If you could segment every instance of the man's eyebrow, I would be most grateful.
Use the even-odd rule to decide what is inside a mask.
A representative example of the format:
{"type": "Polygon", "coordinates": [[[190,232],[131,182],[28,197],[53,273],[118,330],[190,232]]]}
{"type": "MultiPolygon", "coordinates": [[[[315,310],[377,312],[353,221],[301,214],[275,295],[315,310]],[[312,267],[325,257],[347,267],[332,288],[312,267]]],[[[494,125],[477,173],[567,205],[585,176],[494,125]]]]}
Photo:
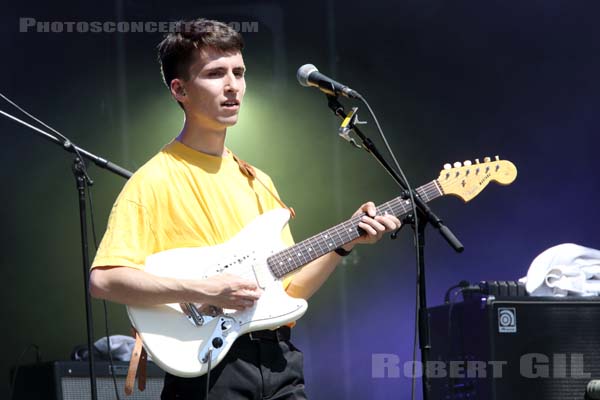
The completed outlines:
{"type": "Polygon", "coordinates": [[[210,67],[205,69],[205,71],[213,72],[214,71],[221,71],[226,69],[224,67],[220,67],[216,66],[218,67],[210,67]]]}
{"type": "MultiPolygon", "coordinates": [[[[211,67],[204,69],[204,71],[209,72],[219,72],[224,71],[228,68],[225,67],[217,66],[215,67],[211,67]]],[[[235,71],[246,71],[246,67],[244,66],[239,66],[232,69],[235,71]]]]}

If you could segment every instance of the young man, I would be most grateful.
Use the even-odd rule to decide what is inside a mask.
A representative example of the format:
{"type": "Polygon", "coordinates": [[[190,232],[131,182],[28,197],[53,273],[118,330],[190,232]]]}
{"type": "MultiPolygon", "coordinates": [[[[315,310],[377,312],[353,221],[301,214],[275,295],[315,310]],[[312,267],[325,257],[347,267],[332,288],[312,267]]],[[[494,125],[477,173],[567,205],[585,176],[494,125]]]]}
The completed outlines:
{"type": "MultiPolygon", "coordinates": [[[[243,44],[240,34],[220,22],[199,19],[180,23],[178,32],[168,34],[159,46],[159,57],[164,80],[174,98],[184,110],[185,122],[179,135],[135,173],[125,186],[113,207],[106,232],[92,266],[90,289],[93,296],[125,304],[140,306],[171,303],[199,303],[239,310],[252,307],[261,294],[256,282],[229,274],[221,274],[201,280],[180,280],[152,275],[143,270],[146,256],[168,249],[183,247],[213,246],[229,240],[245,226],[262,213],[280,207],[275,188],[267,175],[256,169],[257,177],[265,186],[243,174],[231,151],[225,147],[226,130],[236,123],[246,88],[244,63],[241,52],[243,44]]],[[[211,372],[209,399],[305,399],[301,354],[289,341],[289,328],[284,327],[274,331],[261,331],[251,336],[244,335],[238,339],[220,364],[211,372]]],[[[355,214],[368,213],[358,225],[367,233],[335,252],[330,252],[305,266],[284,283],[287,293],[292,296],[307,299],[319,288],[333,271],[343,255],[358,243],[375,243],[384,233],[397,229],[401,222],[394,216],[375,216],[375,206],[370,202],[362,205],[355,214]]],[[[162,399],[203,399],[206,382],[205,376],[190,379],[180,378],[167,374],[162,399]]],[[[287,245],[294,244],[287,226],[281,234],[287,245]]]]}

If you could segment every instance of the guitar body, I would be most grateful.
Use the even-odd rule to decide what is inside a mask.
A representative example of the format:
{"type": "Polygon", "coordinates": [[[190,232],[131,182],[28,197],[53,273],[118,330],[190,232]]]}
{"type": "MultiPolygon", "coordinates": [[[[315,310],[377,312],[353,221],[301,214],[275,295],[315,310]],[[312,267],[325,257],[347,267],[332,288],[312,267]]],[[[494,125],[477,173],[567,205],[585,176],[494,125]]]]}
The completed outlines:
{"type": "Polygon", "coordinates": [[[290,297],[283,289],[282,280],[275,277],[267,266],[267,258],[286,247],[281,240],[281,231],[289,219],[289,212],[284,209],[276,209],[261,215],[229,241],[218,246],[174,249],[154,254],[146,259],[146,272],[159,276],[181,279],[205,279],[216,274],[227,273],[240,276],[254,281],[264,291],[253,307],[240,311],[226,309],[205,313],[206,307],[197,306],[201,313],[202,324],[194,323],[180,304],[168,304],[145,307],[127,306],[129,318],[141,337],[145,348],[154,362],[167,372],[180,377],[193,377],[205,374],[208,369],[208,350],[212,347],[211,368],[215,366],[222,360],[237,338],[247,332],[265,329],[273,329],[299,319],[307,309],[307,301],[290,297]]]}

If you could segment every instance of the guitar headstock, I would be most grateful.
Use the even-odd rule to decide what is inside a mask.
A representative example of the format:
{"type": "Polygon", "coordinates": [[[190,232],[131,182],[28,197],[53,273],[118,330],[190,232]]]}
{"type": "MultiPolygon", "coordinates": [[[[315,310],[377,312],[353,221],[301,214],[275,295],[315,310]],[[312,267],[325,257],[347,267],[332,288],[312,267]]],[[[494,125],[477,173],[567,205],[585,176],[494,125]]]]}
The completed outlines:
{"type": "Polygon", "coordinates": [[[444,165],[444,170],[442,170],[437,181],[445,195],[454,195],[467,202],[477,196],[490,182],[494,181],[502,185],[507,185],[513,182],[516,178],[517,174],[517,170],[514,164],[506,160],[500,160],[497,155],[493,161],[490,157],[485,157],[483,163],[476,159],[474,164],[468,160],[463,163],[457,162],[453,165],[449,164],[444,165]]]}

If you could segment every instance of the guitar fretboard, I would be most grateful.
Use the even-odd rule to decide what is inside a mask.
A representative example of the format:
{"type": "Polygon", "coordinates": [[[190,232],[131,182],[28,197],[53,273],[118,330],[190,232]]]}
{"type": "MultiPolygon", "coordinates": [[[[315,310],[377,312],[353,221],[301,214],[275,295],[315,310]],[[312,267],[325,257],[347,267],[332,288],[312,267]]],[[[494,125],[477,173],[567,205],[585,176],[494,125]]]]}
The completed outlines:
{"type": "MultiPolygon", "coordinates": [[[[358,225],[364,214],[354,217],[292,246],[271,256],[267,260],[269,268],[276,277],[280,278],[303,266],[321,256],[343,245],[348,243],[362,235],[363,231],[358,225]]],[[[376,207],[377,215],[387,215],[391,214],[399,217],[412,211],[410,200],[404,199],[400,196],[376,207]]],[[[435,180],[416,189],[416,193],[420,196],[423,201],[428,202],[444,194],[435,180]]]]}

